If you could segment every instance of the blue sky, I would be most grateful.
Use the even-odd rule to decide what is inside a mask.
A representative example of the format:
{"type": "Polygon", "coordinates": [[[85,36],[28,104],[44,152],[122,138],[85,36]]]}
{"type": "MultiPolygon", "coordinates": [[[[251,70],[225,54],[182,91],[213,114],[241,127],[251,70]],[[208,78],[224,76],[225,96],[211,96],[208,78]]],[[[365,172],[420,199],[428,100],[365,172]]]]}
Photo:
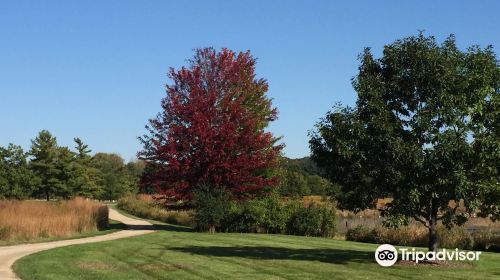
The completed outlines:
{"type": "Polygon", "coordinates": [[[4,1],[0,1],[0,147],[12,142],[29,149],[31,139],[42,129],[49,129],[58,139],[59,144],[73,146],[73,137],[79,136],[95,151],[120,153],[126,160],[132,159],[141,147],[136,137],[143,133],[147,120],[159,111],[165,84],[169,83],[166,74],[168,67],[181,67],[192,54],[194,48],[212,46],[218,48],[225,47],[238,51],[250,50],[258,59],[257,74],[269,81],[269,93],[280,112],[279,119],[268,128],[278,136],[284,136],[285,154],[290,157],[301,157],[309,154],[307,133],[335,102],[354,104],[356,95],[351,86],[351,79],[356,73],[358,64],[357,55],[366,47],[371,47],[378,56],[383,45],[422,30],[441,41],[451,33],[455,34],[460,47],[464,48],[472,44],[486,45],[493,44],[498,54],[500,46],[500,1],[263,1],[4,1]]]}

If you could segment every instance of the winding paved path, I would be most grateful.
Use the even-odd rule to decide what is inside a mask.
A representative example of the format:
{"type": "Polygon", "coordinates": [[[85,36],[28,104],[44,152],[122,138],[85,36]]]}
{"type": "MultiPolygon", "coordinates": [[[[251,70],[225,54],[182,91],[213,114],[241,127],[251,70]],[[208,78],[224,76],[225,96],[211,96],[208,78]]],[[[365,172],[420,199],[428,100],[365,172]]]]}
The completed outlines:
{"type": "Polygon", "coordinates": [[[78,244],[91,243],[111,240],[135,236],[146,234],[154,231],[152,224],[146,221],[130,218],[123,215],[111,208],[109,208],[109,218],[113,220],[119,221],[129,226],[129,229],[116,232],[104,235],[78,239],[64,240],[40,243],[15,245],[11,246],[0,246],[0,280],[15,279],[20,279],[13,273],[12,266],[15,261],[23,257],[37,252],[54,248],[78,244]]]}

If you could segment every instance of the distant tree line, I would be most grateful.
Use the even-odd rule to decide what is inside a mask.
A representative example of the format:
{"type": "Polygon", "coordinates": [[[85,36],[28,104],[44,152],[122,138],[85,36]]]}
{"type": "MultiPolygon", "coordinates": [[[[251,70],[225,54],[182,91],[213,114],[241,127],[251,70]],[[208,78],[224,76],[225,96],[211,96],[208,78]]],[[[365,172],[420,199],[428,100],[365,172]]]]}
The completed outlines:
{"type": "Polygon", "coordinates": [[[295,196],[318,195],[324,196],[325,195],[333,195],[338,188],[330,183],[328,179],[324,178],[324,172],[308,157],[293,159],[283,157],[281,160],[281,177],[279,189],[279,193],[283,196],[295,197],[295,196]]]}
{"type": "Polygon", "coordinates": [[[32,142],[30,151],[26,152],[18,145],[10,144],[6,147],[0,147],[0,198],[13,198],[17,199],[34,198],[41,198],[49,200],[55,198],[68,198],[79,196],[103,200],[115,200],[127,193],[137,193],[138,180],[144,169],[143,161],[133,161],[126,163],[118,154],[98,153],[92,156],[89,147],[79,138],[74,138],[75,144],[74,149],[58,145],[56,138],[48,131],[42,130],[32,142]]]}

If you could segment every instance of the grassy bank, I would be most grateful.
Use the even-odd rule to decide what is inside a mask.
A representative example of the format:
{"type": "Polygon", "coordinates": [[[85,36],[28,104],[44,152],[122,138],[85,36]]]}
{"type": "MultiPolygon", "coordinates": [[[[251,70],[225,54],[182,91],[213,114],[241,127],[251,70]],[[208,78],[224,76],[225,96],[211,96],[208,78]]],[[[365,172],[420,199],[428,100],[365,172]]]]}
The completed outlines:
{"type": "Polygon", "coordinates": [[[106,242],[65,247],[38,253],[19,260],[15,265],[15,270],[22,279],[192,279],[342,279],[395,279],[404,278],[427,279],[492,279],[498,276],[498,264],[500,260],[500,254],[492,253],[483,253],[479,262],[455,267],[404,266],[398,265],[388,268],[380,268],[373,259],[373,252],[378,245],[320,238],[278,235],[222,233],[214,234],[190,232],[184,228],[169,226],[164,226],[162,231],[143,236],[106,242]]]}
{"type": "Polygon", "coordinates": [[[6,245],[22,243],[45,241],[75,237],[90,236],[100,230],[109,230],[108,213],[107,207],[98,203],[79,198],[67,201],[50,202],[38,201],[30,201],[0,200],[0,245],[6,245]]]}

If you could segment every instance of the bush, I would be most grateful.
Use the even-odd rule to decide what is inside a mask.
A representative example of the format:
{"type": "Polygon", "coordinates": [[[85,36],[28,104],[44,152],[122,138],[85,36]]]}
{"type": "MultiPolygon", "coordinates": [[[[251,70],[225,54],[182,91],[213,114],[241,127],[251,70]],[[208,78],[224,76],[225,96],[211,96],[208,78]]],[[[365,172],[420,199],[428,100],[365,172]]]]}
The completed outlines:
{"type": "Polygon", "coordinates": [[[281,201],[279,196],[276,193],[262,199],[256,199],[245,202],[232,202],[226,216],[223,220],[222,225],[222,230],[228,232],[239,232],[262,233],[286,233],[286,227],[291,215],[290,206],[281,201]]]}
{"type": "Polygon", "coordinates": [[[257,200],[252,200],[247,202],[241,203],[230,203],[229,211],[224,219],[223,218],[222,229],[223,231],[232,232],[243,232],[252,233],[265,232],[264,224],[266,219],[266,209],[263,201],[257,200]]]}
{"type": "Polygon", "coordinates": [[[457,248],[467,250],[473,249],[474,240],[471,234],[467,232],[465,228],[461,227],[455,227],[450,229],[442,228],[438,228],[438,236],[439,246],[443,248],[448,248],[452,249],[457,248]]]}
{"type": "Polygon", "coordinates": [[[403,246],[419,246],[424,247],[428,245],[427,234],[427,230],[426,228],[414,225],[397,228],[388,228],[380,226],[375,228],[371,231],[371,235],[374,239],[374,243],[383,244],[395,244],[403,246]]]}
{"type": "Polygon", "coordinates": [[[200,231],[207,231],[213,233],[220,227],[223,220],[227,216],[227,211],[230,205],[228,196],[225,192],[223,188],[213,188],[205,185],[200,187],[197,191],[193,193],[193,197],[192,204],[195,209],[194,216],[193,214],[196,229],[200,231]]]}
{"type": "Polygon", "coordinates": [[[193,226],[193,220],[190,212],[186,211],[174,211],[168,210],[164,208],[160,205],[156,204],[154,200],[148,200],[150,201],[139,199],[141,196],[129,195],[120,199],[117,204],[118,208],[123,210],[135,216],[142,218],[160,221],[171,224],[186,226],[193,226]]]}
{"type": "Polygon", "coordinates": [[[231,202],[225,216],[221,222],[220,229],[226,232],[265,233],[275,233],[299,235],[332,237],[334,235],[336,227],[336,220],[335,209],[326,205],[320,205],[312,204],[305,207],[301,201],[295,200],[288,202],[283,202],[277,194],[273,194],[265,198],[252,200],[244,202],[231,202]]]}
{"type": "Polygon", "coordinates": [[[295,206],[291,204],[286,204],[281,201],[281,197],[275,193],[267,197],[262,200],[262,203],[265,210],[265,215],[262,220],[262,226],[265,230],[266,233],[286,233],[287,224],[291,216],[295,210],[294,208],[295,206]]]}
{"type": "Polygon", "coordinates": [[[336,216],[335,209],[329,207],[325,205],[310,204],[308,207],[301,207],[297,209],[288,222],[287,229],[288,234],[308,236],[316,236],[331,237],[334,235],[336,227],[336,216]]]}
{"type": "Polygon", "coordinates": [[[476,232],[472,234],[472,235],[474,242],[473,250],[487,251],[500,252],[500,234],[496,232],[496,234],[489,231],[485,231],[487,232],[476,232]]]}
{"type": "MultiPolygon", "coordinates": [[[[427,247],[428,235],[427,229],[422,226],[411,225],[406,227],[402,227],[398,229],[386,228],[379,226],[373,228],[369,228],[364,226],[358,226],[347,231],[346,236],[346,240],[371,243],[384,244],[388,244],[404,246],[427,247]]],[[[478,232],[471,234],[463,227],[456,227],[449,229],[442,227],[438,227],[438,233],[439,247],[444,248],[453,249],[457,248],[465,250],[500,251],[500,235],[489,232],[478,232]]]]}
{"type": "Polygon", "coordinates": [[[374,231],[369,229],[364,226],[360,225],[357,226],[351,229],[348,229],[346,233],[346,240],[353,241],[371,243],[376,243],[374,233],[374,231]]]}

